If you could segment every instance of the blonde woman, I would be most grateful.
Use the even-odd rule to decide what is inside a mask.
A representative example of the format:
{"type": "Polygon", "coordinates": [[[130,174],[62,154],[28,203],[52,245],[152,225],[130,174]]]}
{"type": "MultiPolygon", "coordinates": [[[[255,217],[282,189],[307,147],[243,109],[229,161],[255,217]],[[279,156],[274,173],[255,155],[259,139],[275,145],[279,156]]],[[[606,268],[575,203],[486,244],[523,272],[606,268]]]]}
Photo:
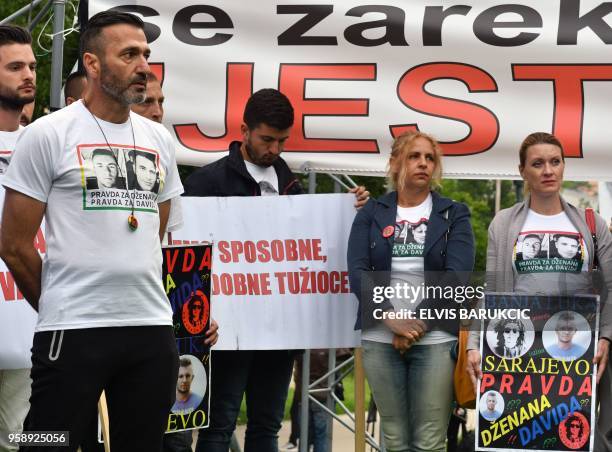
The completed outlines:
{"type": "MultiPolygon", "coordinates": [[[[501,211],[495,216],[489,228],[487,252],[487,290],[494,292],[515,292],[529,294],[553,295],[582,293],[591,291],[592,280],[588,272],[592,269],[596,256],[608,293],[612,288],[612,237],[604,220],[596,214],[597,254],[585,216],[585,211],[566,202],[560,195],[565,166],[562,143],[555,136],[544,132],[535,132],[526,137],[519,150],[519,170],[529,192],[524,201],[501,211]],[[535,236],[533,231],[539,231],[535,238],[539,240],[537,253],[531,252],[527,263],[525,257],[529,249],[528,239],[535,236]],[[540,265],[530,265],[536,259],[541,260],[540,265]],[[553,272],[542,271],[553,267],[553,272]]],[[[596,438],[607,442],[608,446],[596,442],[595,450],[610,450],[612,435],[612,386],[608,361],[610,340],[612,342],[612,312],[610,301],[604,303],[600,319],[598,350],[594,360],[599,365],[597,377],[600,405],[599,423],[596,438]]],[[[471,332],[468,344],[467,370],[475,387],[478,379],[482,376],[480,369],[479,332],[471,332]]]]}
{"type": "Polygon", "coordinates": [[[415,287],[447,286],[464,282],[474,263],[474,241],[468,207],[436,194],[432,189],[441,177],[441,153],[438,143],[432,136],[419,132],[410,132],[396,138],[392,147],[388,175],[395,190],[376,200],[371,199],[355,217],[349,240],[348,259],[350,284],[360,303],[356,329],[361,328],[365,371],[381,416],[386,449],[390,451],[446,451],[445,438],[453,400],[453,354],[458,332],[458,322],[453,319],[436,323],[423,319],[391,320],[389,313],[425,310],[449,312],[458,308],[453,299],[443,300],[419,297],[415,299],[387,298],[373,305],[374,286],[415,287]],[[415,230],[420,234],[407,234],[408,239],[400,237],[402,230],[415,230]],[[373,285],[367,282],[372,276],[377,282],[373,285]]]}

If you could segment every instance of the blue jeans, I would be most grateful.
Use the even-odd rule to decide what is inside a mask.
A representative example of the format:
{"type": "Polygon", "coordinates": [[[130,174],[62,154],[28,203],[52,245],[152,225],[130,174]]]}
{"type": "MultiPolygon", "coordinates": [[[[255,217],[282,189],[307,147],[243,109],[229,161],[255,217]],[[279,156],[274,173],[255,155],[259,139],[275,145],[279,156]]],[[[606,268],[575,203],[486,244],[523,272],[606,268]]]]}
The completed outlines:
{"type": "Polygon", "coordinates": [[[310,400],[309,407],[309,445],[313,444],[313,452],[328,452],[327,447],[327,422],[330,416],[320,407],[310,400]]]}
{"type": "Polygon", "coordinates": [[[211,367],[211,391],[210,424],[209,428],[200,430],[195,452],[227,452],[237,419],[244,393],[246,394],[247,416],[247,425],[244,452],[278,452],[278,433],[280,429],[294,361],[294,354],[285,350],[259,351],[241,351],[213,351],[211,367]]]}
{"type": "Polygon", "coordinates": [[[380,414],[386,449],[389,452],[446,452],[445,439],[453,401],[453,374],[455,363],[450,353],[457,341],[453,341],[432,345],[414,345],[403,356],[389,344],[367,341],[362,341],[365,372],[380,414]]]}

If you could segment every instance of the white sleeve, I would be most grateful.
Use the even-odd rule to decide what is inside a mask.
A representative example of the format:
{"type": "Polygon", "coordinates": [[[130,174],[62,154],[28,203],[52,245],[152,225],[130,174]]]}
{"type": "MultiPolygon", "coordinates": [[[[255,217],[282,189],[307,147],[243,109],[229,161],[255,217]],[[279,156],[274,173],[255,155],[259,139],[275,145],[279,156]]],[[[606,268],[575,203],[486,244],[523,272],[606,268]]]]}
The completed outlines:
{"type": "Polygon", "coordinates": [[[169,217],[166,229],[167,232],[173,232],[178,230],[182,228],[183,224],[182,206],[181,201],[181,196],[176,197],[171,199],[171,203],[169,217]]]}
{"type": "Polygon", "coordinates": [[[8,170],[2,182],[4,186],[24,194],[37,200],[46,203],[55,177],[55,156],[59,150],[60,145],[55,132],[45,122],[35,123],[24,129],[16,143],[8,170]]]}
{"type": "Polygon", "coordinates": [[[183,187],[178,172],[175,155],[175,145],[169,133],[165,128],[164,130],[164,141],[165,147],[164,152],[167,157],[166,160],[166,169],[165,167],[166,174],[164,183],[159,192],[157,202],[160,203],[179,196],[184,192],[183,187]]]}

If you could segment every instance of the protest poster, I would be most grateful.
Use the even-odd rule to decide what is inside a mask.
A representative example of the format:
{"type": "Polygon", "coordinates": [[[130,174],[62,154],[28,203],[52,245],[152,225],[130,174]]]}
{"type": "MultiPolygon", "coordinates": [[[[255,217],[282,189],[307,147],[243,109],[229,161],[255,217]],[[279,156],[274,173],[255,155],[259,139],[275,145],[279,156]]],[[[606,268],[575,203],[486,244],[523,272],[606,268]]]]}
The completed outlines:
{"type": "Polygon", "coordinates": [[[592,363],[597,345],[599,296],[590,295],[564,296],[540,296],[493,293],[485,296],[485,309],[500,313],[508,309],[518,309],[524,314],[506,318],[502,315],[485,317],[481,338],[482,372],[477,402],[476,449],[484,451],[505,451],[522,450],[545,451],[593,451],[596,406],[595,401],[596,367],[592,363]]]}
{"type": "Polygon", "coordinates": [[[214,240],[213,265],[211,291],[215,318],[222,333],[214,350],[262,350],[344,348],[360,346],[360,332],[354,329],[358,306],[355,296],[350,292],[346,257],[349,233],[356,211],[353,205],[355,198],[353,194],[319,194],[292,196],[214,197],[182,197],[184,227],[172,233],[173,244],[188,244],[214,240]]]}
{"type": "Polygon", "coordinates": [[[211,317],[210,290],[212,255],[212,245],[207,244],[180,246],[163,247],[163,283],[173,311],[173,325],[179,356],[179,369],[176,390],[176,400],[169,415],[166,433],[205,427],[209,425],[211,355],[209,346],[204,344],[205,335],[210,326],[211,317]]]}

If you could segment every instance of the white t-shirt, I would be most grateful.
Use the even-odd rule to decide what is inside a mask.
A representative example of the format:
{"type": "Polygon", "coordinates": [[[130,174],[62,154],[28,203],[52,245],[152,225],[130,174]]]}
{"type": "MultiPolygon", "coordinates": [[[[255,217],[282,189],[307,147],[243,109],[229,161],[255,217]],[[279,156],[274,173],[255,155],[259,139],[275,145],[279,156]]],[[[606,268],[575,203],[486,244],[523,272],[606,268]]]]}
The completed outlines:
{"type": "Polygon", "coordinates": [[[172,199],[170,209],[169,216],[166,228],[166,232],[172,232],[181,229],[184,223],[183,221],[182,204],[181,197],[179,196],[172,199]]]}
{"type": "Polygon", "coordinates": [[[571,294],[587,291],[591,284],[587,273],[589,260],[587,248],[583,237],[569,219],[565,212],[554,215],[541,215],[530,209],[520,233],[515,242],[513,254],[513,267],[515,278],[515,291],[521,293],[554,295],[563,294],[571,294]]]}
{"type": "Polygon", "coordinates": [[[43,264],[37,331],[118,326],[153,325],[171,325],[172,312],[161,282],[162,258],[159,237],[159,218],[157,204],[180,195],[182,189],[176,165],[173,141],[168,131],[161,125],[135,114],[130,114],[135,140],[135,154],[130,121],[116,124],[97,119],[113,151],[108,148],[105,138],[90,112],[78,101],[63,109],[39,119],[26,128],[17,142],[9,170],[2,182],[5,186],[25,194],[46,204],[47,251],[43,264]],[[127,225],[133,205],[138,222],[137,231],[131,231],[127,225]]]}
{"type": "Polygon", "coordinates": [[[6,172],[18,138],[24,129],[21,125],[17,130],[10,132],[4,131],[0,131],[0,177],[2,177],[6,172]]]}
{"type": "MultiPolygon", "coordinates": [[[[417,287],[424,285],[424,247],[428,221],[432,208],[433,203],[431,193],[420,205],[406,208],[398,206],[397,208],[391,268],[391,286],[398,284],[407,284],[417,287]]],[[[379,342],[392,343],[393,333],[381,322],[374,327],[363,331],[362,339],[379,342]]],[[[453,340],[457,338],[444,331],[434,329],[426,333],[415,345],[431,345],[453,340]]],[[[413,310],[422,301],[422,297],[412,300],[400,298],[390,300],[396,311],[403,309],[413,310]]]]}
{"type": "Polygon", "coordinates": [[[262,167],[245,160],[246,169],[256,182],[259,184],[262,196],[270,196],[279,195],[278,177],[273,166],[266,167],[262,167]]]}
{"type": "MultiPolygon", "coordinates": [[[[8,274],[8,270],[3,262],[0,262],[0,270],[3,274],[2,278],[7,281],[0,299],[0,369],[19,369],[31,367],[31,353],[32,339],[37,318],[37,314],[30,306],[26,300],[20,298],[12,281],[8,274]]],[[[0,131],[0,182],[3,179],[12,155],[17,139],[24,129],[20,126],[16,131],[10,132],[0,131]]],[[[5,192],[4,187],[0,186],[0,218],[2,211],[2,206],[4,202],[5,192]]]]}

